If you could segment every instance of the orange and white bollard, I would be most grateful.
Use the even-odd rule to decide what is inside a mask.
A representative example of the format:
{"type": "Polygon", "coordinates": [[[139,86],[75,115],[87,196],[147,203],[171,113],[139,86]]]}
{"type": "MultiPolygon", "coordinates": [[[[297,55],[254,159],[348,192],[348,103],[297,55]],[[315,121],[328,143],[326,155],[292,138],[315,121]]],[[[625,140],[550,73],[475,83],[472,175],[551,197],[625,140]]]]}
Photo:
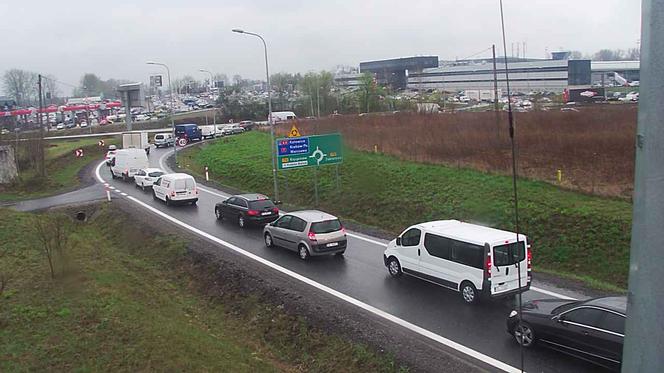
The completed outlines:
{"type": "Polygon", "coordinates": [[[110,202],[111,202],[111,192],[107,185],[106,187],[106,191],[107,201],[110,202]]]}
{"type": "Polygon", "coordinates": [[[208,168],[209,167],[205,166],[205,175],[206,181],[209,181],[209,177],[208,168]]]}

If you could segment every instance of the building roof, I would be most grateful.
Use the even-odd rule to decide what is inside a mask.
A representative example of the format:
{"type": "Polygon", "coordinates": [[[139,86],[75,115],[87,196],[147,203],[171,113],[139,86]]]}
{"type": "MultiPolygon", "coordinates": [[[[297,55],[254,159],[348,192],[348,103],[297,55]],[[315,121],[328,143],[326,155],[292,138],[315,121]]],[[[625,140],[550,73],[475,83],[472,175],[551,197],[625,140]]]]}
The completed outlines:
{"type": "Polygon", "coordinates": [[[613,71],[636,70],[640,70],[640,61],[591,61],[591,71],[613,71]]]}

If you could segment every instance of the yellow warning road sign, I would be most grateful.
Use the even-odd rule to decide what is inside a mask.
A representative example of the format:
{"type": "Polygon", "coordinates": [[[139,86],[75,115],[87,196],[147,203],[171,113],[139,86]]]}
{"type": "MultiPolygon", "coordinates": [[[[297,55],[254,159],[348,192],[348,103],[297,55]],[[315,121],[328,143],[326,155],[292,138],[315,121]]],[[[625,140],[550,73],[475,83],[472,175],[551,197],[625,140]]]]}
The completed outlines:
{"type": "Polygon", "coordinates": [[[291,129],[288,135],[289,138],[296,137],[301,137],[301,135],[299,131],[295,125],[293,124],[291,129]]]}

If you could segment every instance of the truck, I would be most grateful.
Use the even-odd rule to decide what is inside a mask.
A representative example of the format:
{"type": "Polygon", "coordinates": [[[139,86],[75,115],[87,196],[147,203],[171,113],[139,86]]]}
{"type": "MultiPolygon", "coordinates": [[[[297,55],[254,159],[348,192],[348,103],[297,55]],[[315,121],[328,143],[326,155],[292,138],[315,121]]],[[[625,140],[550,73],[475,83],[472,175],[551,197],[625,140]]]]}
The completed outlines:
{"type": "Polygon", "coordinates": [[[135,132],[128,132],[122,134],[122,140],[123,148],[126,149],[131,148],[144,149],[147,155],[150,151],[150,144],[148,138],[148,132],[137,131],[135,132]]]}

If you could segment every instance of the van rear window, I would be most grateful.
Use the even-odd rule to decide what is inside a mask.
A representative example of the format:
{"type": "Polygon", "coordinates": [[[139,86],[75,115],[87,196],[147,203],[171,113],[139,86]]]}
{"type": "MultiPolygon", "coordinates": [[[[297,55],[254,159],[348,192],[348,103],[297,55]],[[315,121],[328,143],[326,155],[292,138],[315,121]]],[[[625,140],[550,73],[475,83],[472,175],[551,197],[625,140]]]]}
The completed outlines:
{"type": "Polygon", "coordinates": [[[518,242],[519,245],[517,250],[517,243],[506,244],[493,247],[493,266],[503,266],[512,265],[525,259],[525,245],[523,241],[518,242]]]}
{"type": "Polygon", "coordinates": [[[195,183],[193,179],[181,179],[175,181],[174,188],[177,190],[193,190],[195,187],[195,183]]]}

